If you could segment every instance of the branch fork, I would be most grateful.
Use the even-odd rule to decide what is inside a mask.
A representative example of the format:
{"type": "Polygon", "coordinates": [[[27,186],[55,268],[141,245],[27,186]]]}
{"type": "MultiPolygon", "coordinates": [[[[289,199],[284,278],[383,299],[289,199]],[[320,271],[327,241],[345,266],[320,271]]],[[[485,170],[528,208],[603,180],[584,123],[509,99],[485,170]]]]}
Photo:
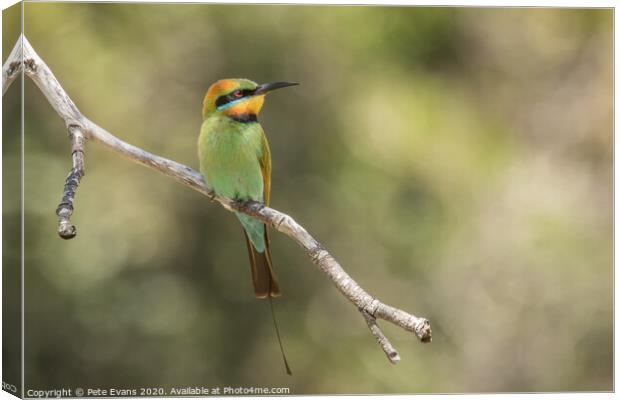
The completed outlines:
{"type": "Polygon", "coordinates": [[[85,144],[87,139],[101,144],[131,160],[172,178],[178,182],[195,190],[230,211],[237,211],[259,219],[276,230],[286,235],[300,245],[314,264],[331,279],[339,291],[356,306],[390,362],[395,363],[400,360],[399,354],[378,326],[377,319],[388,321],[412,333],[423,343],[430,343],[432,336],[431,325],[427,319],[419,317],[397,308],[385,304],[370,295],[363,289],[344,270],[336,260],[324,247],[290,216],[255,201],[242,202],[217,195],[206,186],[200,173],[184,165],[153,154],[123,141],[83,116],[45,63],[34,50],[24,35],[21,35],[2,68],[2,79],[3,95],[20,72],[25,73],[37,86],[66,125],[71,143],[72,167],[65,181],[62,199],[56,211],[58,218],[58,235],[64,239],[70,239],[76,236],[76,229],[70,219],[74,210],[73,203],[77,188],[84,174],[85,156],[85,144]]]}

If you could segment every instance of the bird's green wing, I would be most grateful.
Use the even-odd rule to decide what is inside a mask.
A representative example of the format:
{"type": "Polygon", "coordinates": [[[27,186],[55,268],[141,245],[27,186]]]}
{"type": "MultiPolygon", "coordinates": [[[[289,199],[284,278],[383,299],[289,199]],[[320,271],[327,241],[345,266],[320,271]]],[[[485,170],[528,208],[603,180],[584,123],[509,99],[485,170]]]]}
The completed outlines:
{"type": "MultiPolygon", "coordinates": [[[[238,213],[238,216],[244,226],[246,234],[246,240],[250,257],[250,262],[253,279],[255,294],[257,298],[273,297],[277,297],[281,294],[278,282],[275,276],[273,269],[269,246],[269,239],[266,225],[255,219],[238,213]],[[254,235],[258,236],[257,232],[249,229],[259,227],[261,231],[262,237],[253,237],[253,241],[248,235],[249,232],[254,235]],[[256,247],[256,243],[261,243],[261,238],[263,246],[256,247]]],[[[270,192],[271,159],[268,143],[264,133],[261,132],[261,152],[259,155],[259,160],[263,181],[263,201],[266,206],[269,202],[270,192]]]]}
{"type": "Polygon", "coordinates": [[[263,132],[262,137],[262,148],[261,155],[259,160],[263,179],[263,201],[265,205],[269,205],[270,195],[271,164],[271,160],[270,151],[267,139],[265,134],[263,132]]]}

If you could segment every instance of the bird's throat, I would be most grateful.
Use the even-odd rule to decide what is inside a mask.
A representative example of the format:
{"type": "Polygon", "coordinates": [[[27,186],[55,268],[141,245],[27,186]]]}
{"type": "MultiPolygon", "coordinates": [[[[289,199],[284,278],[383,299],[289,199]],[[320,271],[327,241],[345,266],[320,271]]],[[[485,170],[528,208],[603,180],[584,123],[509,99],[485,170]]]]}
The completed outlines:
{"type": "Polygon", "coordinates": [[[254,96],[235,103],[222,111],[224,115],[228,116],[233,118],[237,116],[246,114],[249,115],[257,115],[260,111],[264,102],[264,94],[259,96],[254,96]]]}

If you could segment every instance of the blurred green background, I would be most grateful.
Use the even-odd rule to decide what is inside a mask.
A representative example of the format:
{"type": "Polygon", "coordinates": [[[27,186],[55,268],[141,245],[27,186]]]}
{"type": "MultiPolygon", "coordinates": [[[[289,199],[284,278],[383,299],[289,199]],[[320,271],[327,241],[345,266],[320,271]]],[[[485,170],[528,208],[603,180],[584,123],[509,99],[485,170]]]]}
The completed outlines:
{"type": "MultiPolygon", "coordinates": [[[[254,300],[243,235],[235,217],[197,193],[91,142],[87,147],[87,173],[77,193],[74,218],[79,236],[69,242],[57,238],[55,211],[70,164],[70,148],[64,126],[31,81],[25,83],[26,388],[72,387],[287,386],[293,394],[612,390],[612,10],[295,6],[25,3],[25,35],[85,115],[129,143],[196,168],[202,96],[210,84],[219,78],[244,77],[260,82],[294,79],[303,85],[270,96],[260,117],[271,144],[273,161],[272,206],[293,216],[323,243],[362,286],[383,301],[432,320],[433,344],[423,346],[410,334],[385,322],[380,325],[402,355],[401,364],[390,365],[356,310],[290,239],[273,232],[272,253],[285,295],[275,304],[294,377],[284,375],[267,302],[254,300]]],[[[13,39],[5,38],[4,49],[12,47],[13,39]]]]}

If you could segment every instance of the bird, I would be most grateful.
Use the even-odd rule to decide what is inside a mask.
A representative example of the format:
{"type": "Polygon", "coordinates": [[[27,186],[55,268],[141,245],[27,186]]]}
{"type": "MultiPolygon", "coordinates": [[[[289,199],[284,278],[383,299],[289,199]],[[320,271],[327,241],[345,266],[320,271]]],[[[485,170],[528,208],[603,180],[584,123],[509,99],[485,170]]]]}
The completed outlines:
{"type": "MultiPolygon", "coordinates": [[[[198,154],[201,173],[208,188],[218,195],[238,201],[254,200],[269,205],[271,185],[271,156],[268,141],[263,129],[258,121],[258,116],[263,106],[267,94],[277,89],[298,85],[298,83],[282,81],[260,84],[248,79],[221,79],[211,85],[204,96],[202,112],[203,119],[198,140],[198,154]]],[[[274,313],[272,298],[281,296],[281,290],[274,271],[269,245],[267,227],[262,221],[238,212],[234,212],[242,226],[248,251],[254,291],[256,298],[269,298],[275,328],[287,373],[291,374],[283,349],[274,313]]]]}

